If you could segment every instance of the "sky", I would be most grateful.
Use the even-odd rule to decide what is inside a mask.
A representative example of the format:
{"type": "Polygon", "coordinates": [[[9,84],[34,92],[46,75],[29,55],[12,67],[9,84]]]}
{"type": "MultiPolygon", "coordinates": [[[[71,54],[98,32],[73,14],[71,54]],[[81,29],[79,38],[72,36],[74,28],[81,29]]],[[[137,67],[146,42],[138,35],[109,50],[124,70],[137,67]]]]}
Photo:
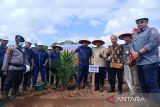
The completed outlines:
{"type": "MultiPolygon", "coordinates": [[[[48,46],[55,42],[61,42],[67,40],[71,40],[77,43],[81,39],[87,39],[91,41],[97,39],[101,39],[106,42],[106,46],[111,44],[110,39],[110,34],[120,35],[121,33],[130,32],[136,27],[135,19],[143,17],[149,17],[149,27],[155,27],[160,31],[160,6],[158,0],[0,0],[0,37],[5,37],[9,38],[9,44],[14,44],[14,37],[18,34],[24,36],[26,40],[33,42],[31,43],[42,42],[48,46]]],[[[123,43],[123,41],[119,41],[119,43],[123,43]]]]}

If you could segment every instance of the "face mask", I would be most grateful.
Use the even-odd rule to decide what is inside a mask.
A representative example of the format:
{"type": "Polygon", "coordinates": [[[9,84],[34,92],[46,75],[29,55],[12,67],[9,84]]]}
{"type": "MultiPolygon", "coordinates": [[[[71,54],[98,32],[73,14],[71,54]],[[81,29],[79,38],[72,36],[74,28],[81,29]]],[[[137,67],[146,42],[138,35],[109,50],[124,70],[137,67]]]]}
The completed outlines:
{"type": "Polygon", "coordinates": [[[24,43],[25,42],[20,42],[19,41],[18,46],[22,47],[24,43]]]}

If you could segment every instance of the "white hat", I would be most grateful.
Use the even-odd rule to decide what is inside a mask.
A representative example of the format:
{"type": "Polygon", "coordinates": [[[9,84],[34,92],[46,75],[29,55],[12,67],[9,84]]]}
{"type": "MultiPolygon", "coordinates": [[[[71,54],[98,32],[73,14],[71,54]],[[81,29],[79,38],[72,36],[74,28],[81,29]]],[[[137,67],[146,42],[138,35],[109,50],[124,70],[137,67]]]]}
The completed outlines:
{"type": "Polygon", "coordinates": [[[37,46],[40,45],[45,45],[41,42],[39,42],[38,41],[37,46]]]}
{"type": "Polygon", "coordinates": [[[8,36],[3,36],[1,37],[0,38],[2,40],[9,40],[8,36]]]}
{"type": "Polygon", "coordinates": [[[49,47],[48,46],[48,50],[53,48],[49,47]]]}
{"type": "Polygon", "coordinates": [[[31,43],[33,42],[29,39],[26,39],[25,42],[27,42],[31,43]]]}
{"type": "Polygon", "coordinates": [[[33,44],[32,43],[31,48],[35,48],[37,47],[33,44]]]}

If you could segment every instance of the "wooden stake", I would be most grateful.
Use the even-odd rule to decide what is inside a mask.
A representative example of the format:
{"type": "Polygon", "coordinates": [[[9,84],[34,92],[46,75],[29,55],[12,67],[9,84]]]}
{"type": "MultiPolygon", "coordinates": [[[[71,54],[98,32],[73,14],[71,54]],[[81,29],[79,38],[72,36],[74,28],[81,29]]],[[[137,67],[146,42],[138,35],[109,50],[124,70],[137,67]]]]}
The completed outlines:
{"type": "Polygon", "coordinates": [[[93,71],[92,76],[92,92],[96,91],[95,90],[95,73],[93,71]]]}

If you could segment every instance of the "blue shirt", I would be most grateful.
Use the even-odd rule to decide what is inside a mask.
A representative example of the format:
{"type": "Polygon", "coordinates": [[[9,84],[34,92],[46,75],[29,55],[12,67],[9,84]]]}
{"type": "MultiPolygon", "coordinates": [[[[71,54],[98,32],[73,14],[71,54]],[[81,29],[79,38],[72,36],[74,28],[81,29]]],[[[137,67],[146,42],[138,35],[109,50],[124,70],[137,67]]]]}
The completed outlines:
{"type": "Polygon", "coordinates": [[[92,55],[92,49],[91,48],[87,46],[88,47],[80,46],[75,50],[75,53],[78,52],[79,63],[80,65],[84,65],[89,64],[89,60],[92,55]]]}
{"type": "Polygon", "coordinates": [[[1,45],[0,46],[0,69],[2,67],[4,58],[5,53],[7,49],[8,48],[1,45]]]}
{"type": "Polygon", "coordinates": [[[56,61],[60,59],[60,53],[57,53],[57,52],[53,50],[50,54],[49,56],[51,59],[51,61],[56,61]]]}
{"type": "Polygon", "coordinates": [[[44,63],[45,65],[45,61],[48,59],[48,55],[49,56],[47,52],[43,50],[36,50],[34,54],[34,59],[36,66],[42,67],[43,65],[44,63]]]}
{"type": "Polygon", "coordinates": [[[25,55],[28,60],[29,64],[31,65],[32,64],[32,60],[34,57],[34,53],[32,49],[25,47],[25,50],[26,54],[25,55]]]}
{"type": "Polygon", "coordinates": [[[147,53],[146,51],[141,57],[140,60],[137,61],[137,65],[142,65],[151,64],[157,62],[158,62],[159,58],[158,53],[159,39],[160,35],[157,30],[158,29],[152,28],[147,27],[145,28],[133,38],[133,43],[132,47],[135,52],[138,52],[143,48],[147,49],[147,53]]]}

